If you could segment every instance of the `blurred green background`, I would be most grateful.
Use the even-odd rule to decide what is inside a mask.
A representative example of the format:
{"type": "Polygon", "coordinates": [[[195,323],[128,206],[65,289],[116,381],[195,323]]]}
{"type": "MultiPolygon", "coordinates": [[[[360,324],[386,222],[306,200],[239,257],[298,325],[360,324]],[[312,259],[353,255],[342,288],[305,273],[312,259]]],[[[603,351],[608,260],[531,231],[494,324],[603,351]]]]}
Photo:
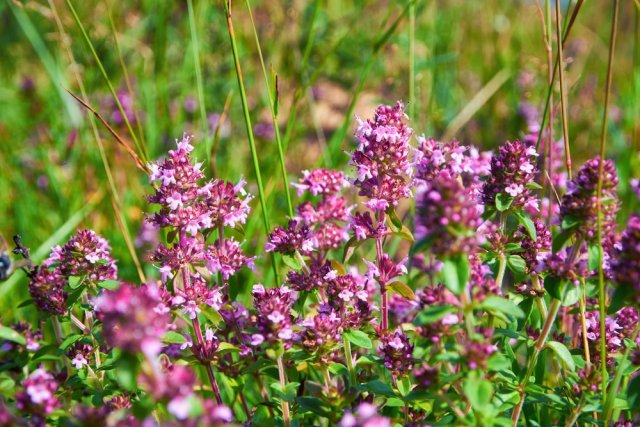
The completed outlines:
{"type": "MultiPolygon", "coordinates": [[[[257,194],[224,9],[222,1],[193,1],[191,20],[188,1],[127,1],[99,0],[71,2],[114,90],[118,92],[133,125],[128,129],[116,107],[105,78],[66,0],[0,0],[0,232],[11,249],[11,235],[20,234],[38,262],[47,256],[51,245],[65,240],[76,227],[91,227],[109,239],[123,279],[139,281],[125,235],[143,264],[147,248],[135,241],[143,220],[149,188],[144,173],[101,124],[97,125],[103,149],[102,154],[86,111],[63,88],[88,101],[146,161],[161,157],[184,132],[195,136],[197,158],[204,161],[207,174],[234,181],[246,176],[251,193],[257,194]],[[109,184],[104,160],[108,160],[113,186],[109,184]],[[202,91],[198,92],[198,71],[201,75],[202,91]]],[[[555,22],[547,18],[544,2],[486,0],[415,1],[386,1],[290,1],[232,2],[232,15],[272,225],[285,223],[287,212],[265,85],[250,14],[251,9],[271,82],[277,73],[279,127],[285,144],[287,169],[291,181],[304,169],[319,166],[345,168],[355,115],[370,116],[378,102],[410,101],[411,124],[417,134],[458,139],[490,150],[508,139],[521,138],[527,129],[524,111],[541,111],[548,87],[548,52],[545,42],[545,19],[549,25],[551,55],[555,55],[555,22]]],[[[612,1],[588,1],[582,6],[565,48],[569,122],[574,168],[597,153],[601,130],[612,1]]],[[[622,1],[610,109],[608,154],[619,162],[622,197],[632,200],[627,183],[638,163],[638,124],[640,91],[638,2],[622,1]]],[[[16,314],[15,307],[27,298],[26,281],[19,272],[0,285],[0,318],[6,322],[16,314]]],[[[257,197],[245,233],[249,248],[262,248],[263,229],[257,197]]],[[[245,272],[234,279],[233,288],[241,294],[257,280],[270,281],[268,267],[264,275],[245,272]]],[[[258,249],[259,265],[268,265],[266,256],[258,249]]],[[[556,88],[553,107],[558,118],[559,98],[556,88]]],[[[560,121],[555,121],[555,137],[561,137],[560,121]]],[[[153,267],[146,266],[147,276],[156,277],[153,267]]]]}

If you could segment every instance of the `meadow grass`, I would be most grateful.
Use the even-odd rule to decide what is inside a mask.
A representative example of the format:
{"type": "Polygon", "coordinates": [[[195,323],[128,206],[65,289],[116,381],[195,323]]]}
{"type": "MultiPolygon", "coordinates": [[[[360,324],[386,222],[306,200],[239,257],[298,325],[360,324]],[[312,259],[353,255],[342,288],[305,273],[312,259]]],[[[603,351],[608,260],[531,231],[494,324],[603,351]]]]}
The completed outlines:
{"type": "MultiPolygon", "coordinates": [[[[123,278],[136,279],[131,242],[141,224],[145,177],[99,122],[95,133],[93,119],[63,88],[82,96],[109,121],[112,112],[103,106],[120,88],[132,94],[135,123],[126,121],[115,130],[145,159],[157,158],[173,140],[187,131],[196,137],[198,158],[205,161],[211,156],[216,128],[205,124],[209,113],[222,113],[226,99],[230,99],[226,122],[232,126],[229,134],[221,135],[212,160],[217,176],[231,178],[242,174],[253,184],[257,165],[262,169],[264,202],[249,221],[244,234],[262,240],[265,232],[254,232],[267,217],[274,226],[292,211],[286,183],[307,167],[343,164],[351,147],[354,114],[366,115],[379,100],[401,98],[408,101],[415,129],[428,135],[444,135],[491,148],[526,131],[518,108],[525,100],[541,111],[548,91],[547,56],[542,36],[543,30],[534,2],[354,2],[318,1],[305,4],[237,3],[232,4],[238,59],[242,66],[248,118],[252,124],[278,122],[274,140],[255,137],[256,162],[252,162],[223,4],[200,2],[181,4],[85,2],[5,2],[0,5],[5,29],[0,37],[0,53],[6,58],[1,69],[0,154],[3,195],[0,204],[1,231],[6,240],[17,233],[33,248],[57,233],[97,192],[106,194],[83,221],[111,239],[116,257],[123,260],[123,278]],[[196,99],[197,109],[188,113],[183,105],[188,98],[196,99]],[[58,11],[61,27],[57,27],[51,5],[58,11]],[[104,151],[95,144],[99,134],[104,151]]],[[[564,119],[554,121],[557,136],[566,122],[576,163],[596,153],[600,130],[591,124],[601,121],[607,58],[608,30],[599,22],[608,12],[607,5],[589,1],[581,7],[563,51],[567,65],[563,86],[554,85],[553,110],[562,111],[560,100],[566,99],[564,119]],[[566,90],[565,97],[558,96],[560,86],[566,90]]],[[[608,154],[619,162],[623,200],[631,202],[626,183],[639,159],[627,152],[637,145],[638,86],[637,7],[624,3],[618,30],[620,39],[612,72],[608,154]]],[[[17,278],[0,290],[5,295],[11,287],[26,296],[17,278]]],[[[250,273],[238,279],[238,293],[247,292],[250,273]]],[[[3,299],[3,321],[14,316],[3,299]]]]}

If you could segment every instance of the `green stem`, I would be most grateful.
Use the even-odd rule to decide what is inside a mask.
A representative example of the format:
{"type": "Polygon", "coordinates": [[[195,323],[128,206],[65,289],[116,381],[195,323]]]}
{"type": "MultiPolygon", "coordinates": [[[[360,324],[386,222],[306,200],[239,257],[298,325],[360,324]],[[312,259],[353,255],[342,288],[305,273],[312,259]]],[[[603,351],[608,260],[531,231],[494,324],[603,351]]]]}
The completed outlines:
{"type": "MultiPolygon", "coordinates": [[[[541,117],[540,129],[544,129],[550,106],[550,101],[553,89],[556,74],[555,72],[558,67],[559,63],[558,57],[556,57],[555,64],[551,76],[551,80],[547,92],[545,102],[543,115],[541,117]]],[[[584,0],[578,0],[570,18],[566,25],[562,39],[562,46],[564,47],[579,11],[582,5],[584,0]]],[[[539,147],[543,133],[543,132],[539,132],[536,144],[536,151],[539,147]]],[[[549,15],[550,11],[548,8],[547,12],[549,15]]]]}
{"type": "Polygon", "coordinates": [[[499,261],[498,270],[496,278],[496,285],[498,289],[501,289],[504,278],[506,267],[506,259],[505,255],[501,253],[499,256],[499,261]]]}
{"type": "MultiPolygon", "coordinates": [[[[548,312],[546,304],[543,296],[537,297],[535,299],[536,304],[541,315],[542,321],[545,322],[548,315],[548,312]]],[[[539,278],[536,274],[532,275],[532,280],[533,288],[537,291],[543,291],[543,288],[540,283],[539,278]]]]}
{"type": "Polygon", "coordinates": [[[352,354],[351,347],[349,340],[343,334],[343,343],[345,355],[345,359],[349,373],[351,387],[355,387],[357,384],[357,380],[356,373],[353,362],[353,358],[352,354]]]}
{"type": "Polygon", "coordinates": [[[207,121],[202,72],[200,60],[200,54],[199,41],[197,35],[195,16],[192,0],[187,0],[188,11],[190,32],[192,42],[195,73],[201,123],[206,144],[207,156],[211,156],[211,144],[209,134],[209,127],[207,121]]]}
{"type": "Polygon", "coordinates": [[[278,154],[280,167],[286,196],[288,212],[290,217],[294,217],[294,210],[291,198],[283,146],[278,123],[276,105],[279,101],[277,81],[277,75],[275,78],[275,104],[272,94],[272,90],[269,82],[257,31],[253,18],[250,0],[246,0],[246,2],[253,30],[258,53],[267,91],[268,100],[273,124],[276,143],[278,150],[278,154]]]}
{"type": "Polygon", "coordinates": [[[605,154],[607,135],[608,108],[611,89],[613,65],[617,27],[619,4],[619,0],[614,0],[613,14],[612,18],[608,60],[605,95],[603,117],[600,146],[600,155],[596,203],[597,215],[597,239],[599,256],[598,271],[599,308],[600,320],[600,340],[601,390],[603,407],[606,407],[607,397],[607,387],[608,373],[606,367],[607,346],[606,339],[606,327],[605,323],[606,319],[606,290],[604,276],[602,235],[603,231],[602,222],[602,196],[605,154]]]}
{"type": "MultiPolygon", "coordinates": [[[[286,374],[284,367],[283,357],[281,354],[277,359],[277,363],[279,375],[280,384],[283,390],[286,386],[287,383],[286,374]]],[[[290,419],[289,406],[288,402],[281,398],[281,403],[283,415],[284,423],[285,427],[290,427],[290,419]]]]}
{"type": "MultiPolygon", "coordinates": [[[[246,93],[243,81],[243,76],[239,59],[238,51],[231,16],[231,7],[230,0],[225,0],[224,4],[227,17],[227,24],[235,67],[238,84],[240,92],[246,130],[249,142],[252,160],[257,183],[260,203],[262,211],[262,215],[266,234],[270,233],[270,227],[267,208],[266,201],[256,146],[252,127],[246,93]]],[[[274,279],[277,285],[279,281],[276,260],[273,253],[271,257],[274,279]]]]}
{"type": "Polygon", "coordinates": [[[532,356],[530,357],[526,373],[519,386],[520,399],[514,410],[512,418],[513,426],[516,427],[523,407],[526,395],[525,390],[536,364],[540,353],[543,349],[558,312],[560,307],[560,300],[554,299],[550,307],[550,312],[544,325],[539,337],[534,346],[534,350],[532,356]]]}
{"type": "Polygon", "coordinates": [[[565,151],[565,162],[569,180],[572,178],[571,160],[568,127],[567,111],[566,104],[566,91],[564,75],[563,50],[561,24],[560,1],[555,2],[557,40],[558,69],[560,92],[561,108],[562,126],[565,151]]]}
{"type": "Polygon", "coordinates": [[[73,16],[76,23],[81,31],[83,37],[93,56],[104,79],[123,119],[130,135],[138,151],[138,155],[146,162],[147,159],[145,147],[140,144],[136,135],[126,114],[114,88],[98,55],[77,13],[70,0],[65,0],[73,16]]]}
{"type": "Polygon", "coordinates": [[[416,108],[415,103],[416,99],[415,92],[415,35],[416,13],[416,8],[415,3],[411,3],[409,9],[409,116],[411,120],[416,120],[415,114],[416,108]]]}

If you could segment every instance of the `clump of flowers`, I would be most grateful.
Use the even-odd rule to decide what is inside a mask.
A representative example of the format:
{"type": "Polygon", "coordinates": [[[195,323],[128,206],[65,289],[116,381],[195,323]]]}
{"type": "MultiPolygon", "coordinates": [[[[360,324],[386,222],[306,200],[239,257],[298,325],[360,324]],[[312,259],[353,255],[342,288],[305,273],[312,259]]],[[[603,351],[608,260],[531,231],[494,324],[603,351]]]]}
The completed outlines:
{"type": "Polygon", "coordinates": [[[46,416],[51,413],[61,405],[55,394],[58,388],[58,384],[52,375],[43,368],[38,368],[29,375],[24,381],[22,385],[22,390],[16,394],[16,407],[23,412],[29,414],[31,418],[31,424],[35,426],[46,426],[46,416]]]}
{"type": "MultiPolygon", "coordinates": [[[[568,192],[562,197],[560,212],[563,228],[574,229],[577,235],[589,242],[595,242],[597,238],[597,216],[598,200],[597,193],[600,158],[597,157],[586,162],[580,169],[573,180],[568,183],[568,192]]],[[[612,238],[615,234],[616,216],[618,209],[618,201],[616,188],[618,183],[618,179],[614,164],[611,160],[605,160],[603,167],[602,195],[600,200],[602,220],[602,239],[606,246],[610,247],[614,244],[612,238]]]]}
{"type": "Polygon", "coordinates": [[[104,292],[95,302],[96,314],[104,326],[104,334],[105,340],[110,346],[118,347],[133,353],[143,352],[147,354],[156,355],[160,350],[160,339],[168,328],[169,318],[167,314],[167,309],[162,303],[158,289],[150,285],[138,287],[128,284],[124,284],[116,290],[104,292]]]}
{"type": "MultiPolygon", "coordinates": [[[[288,203],[290,216],[266,235],[250,234],[255,229],[245,180],[210,179],[193,155],[195,147],[188,136],[178,141],[164,159],[148,164],[151,186],[150,209],[138,243],[150,253],[143,259],[153,265],[119,266],[128,279],[121,280],[107,240],[87,228],[79,231],[67,242],[55,247],[42,265],[36,265],[18,237],[14,253],[23,258],[18,266],[27,274],[30,299],[19,304],[28,317],[0,328],[0,390],[0,425],[152,426],[295,425],[385,426],[398,425],[522,425],[522,413],[529,424],[592,423],[611,424],[615,409],[626,403],[625,419],[637,414],[633,391],[638,359],[638,287],[640,248],[640,217],[633,213],[621,238],[616,237],[617,183],[614,164],[593,159],[580,169],[563,196],[560,216],[540,200],[535,190],[552,195],[546,175],[537,169],[549,160],[532,149],[540,130],[532,126],[524,142],[507,142],[493,155],[466,145],[421,137],[414,144],[402,103],[379,106],[370,120],[358,120],[355,149],[351,154],[352,178],[340,170],[316,169],[305,171],[297,182],[298,204],[288,203]],[[603,199],[597,200],[598,166],[604,166],[603,199]],[[606,236],[594,232],[599,210],[606,236]],[[599,236],[605,240],[605,260],[600,267],[599,236]],[[603,266],[608,274],[594,275],[603,266]]],[[[0,268],[11,266],[11,259],[3,254],[0,268]]]]}
{"type": "Polygon", "coordinates": [[[410,196],[410,182],[406,177],[410,172],[410,163],[409,159],[410,149],[409,141],[413,132],[405,123],[404,103],[398,102],[394,107],[382,105],[377,108],[373,120],[364,121],[358,118],[358,126],[355,132],[358,143],[358,149],[352,153],[351,163],[356,169],[357,175],[353,183],[359,190],[359,195],[368,198],[367,207],[374,211],[384,211],[390,206],[396,206],[400,200],[410,196]]]}
{"type": "Polygon", "coordinates": [[[115,261],[111,256],[111,249],[107,241],[92,230],[79,230],[65,245],[53,247],[51,254],[48,259],[44,262],[44,266],[48,268],[55,267],[65,276],[86,277],[87,280],[95,282],[116,279],[118,273],[115,261]]]}
{"type": "Polygon", "coordinates": [[[487,206],[494,206],[498,203],[506,204],[511,199],[510,206],[531,209],[535,211],[539,211],[539,201],[533,196],[529,185],[533,182],[537,172],[537,160],[538,154],[534,147],[528,146],[519,141],[505,143],[500,147],[498,153],[492,157],[490,173],[482,188],[482,201],[487,206]],[[496,198],[502,199],[496,202],[496,198]]]}
{"type": "Polygon", "coordinates": [[[630,219],[628,224],[622,236],[612,267],[614,278],[618,286],[624,290],[631,298],[634,304],[640,307],[640,216],[634,214],[630,219]]]}
{"type": "Polygon", "coordinates": [[[416,204],[416,238],[429,242],[433,255],[442,256],[471,252],[479,241],[476,230],[482,222],[482,208],[456,178],[445,171],[438,174],[421,192],[416,204]]]}

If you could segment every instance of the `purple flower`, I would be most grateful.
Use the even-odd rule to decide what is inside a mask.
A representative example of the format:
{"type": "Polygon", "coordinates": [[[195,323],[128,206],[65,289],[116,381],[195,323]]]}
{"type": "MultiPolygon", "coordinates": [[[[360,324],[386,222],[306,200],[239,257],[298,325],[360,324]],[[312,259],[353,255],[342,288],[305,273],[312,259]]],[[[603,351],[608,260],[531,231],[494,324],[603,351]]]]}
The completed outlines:
{"type": "Polygon", "coordinates": [[[334,345],[340,341],[342,332],[342,322],[340,318],[334,311],[329,312],[321,312],[310,318],[304,323],[305,329],[301,339],[301,343],[304,348],[309,351],[314,352],[321,350],[330,351],[334,345]]]}
{"type": "Polygon", "coordinates": [[[198,239],[184,236],[180,241],[170,246],[166,246],[162,244],[159,245],[151,257],[151,261],[158,263],[162,266],[160,270],[163,275],[163,279],[173,276],[174,273],[186,266],[203,266],[207,264],[208,260],[208,256],[206,251],[205,244],[198,239]]]}
{"type": "Polygon", "coordinates": [[[289,271],[287,275],[287,282],[295,291],[310,291],[323,288],[331,276],[329,275],[335,270],[333,270],[329,261],[322,261],[313,257],[308,266],[309,272],[302,271],[300,272],[293,270],[289,271]]]}
{"type": "Polygon", "coordinates": [[[32,421],[38,421],[37,425],[45,426],[44,417],[54,411],[60,404],[59,400],[54,396],[58,388],[58,384],[50,373],[42,368],[39,368],[32,372],[22,383],[22,390],[16,393],[16,407],[23,412],[29,413],[32,417],[32,421]]]}
{"type": "Polygon", "coordinates": [[[143,352],[150,355],[157,355],[161,349],[160,340],[166,331],[170,320],[165,310],[158,308],[164,305],[158,288],[151,285],[143,285],[139,287],[124,283],[115,291],[105,291],[95,300],[95,309],[97,316],[103,323],[103,332],[105,340],[109,345],[120,348],[131,353],[143,352]]]}
{"type": "Polygon", "coordinates": [[[408,175],[410,171],[409,153],[410,147],[409,141],[413,131],[404,122],[406,116],[404,112],[404,106],[399,100],[394,107],[381,105],[376,110],[373,120],[363,121],[357,117],[358,124],[355,135],[359,143],[357,150],[353,152],[350,163],[357,169],[357,176],[354,180],[354,185],[360,189],[359,194],[370,199],[366,206],[373,210],[384,210],[390,206],[396,206],[399,200],[410,196],[410,182],[404,176],[408,175]]]}
{"type": "Polygon", "coordinates": [[[56,268],[51,270],[43,266],[37,268],[31,276],[29,284],[29,292],[36,306],[39,310],[53,314],[63,315],[67,309],[66,302],[67,294],[64,290],[64,287],[67,282],[67,278],[56,268]]]}
{"type": "Polygon", "coordinates": [[[437,383],[438,379],[439,369],[431,366],[426,363],[422,363],[422,364],[415,367],[412,372],[415,378],[416,382],[420,388],[426,389],[437,383]]]}
{"type": "Polygon", "coordinates": [[[68,276],[80,277],[85,276],[88,280],[93,281],[115,280],[117,277],[117,268],[115,262],[110,253],[111,249],[107,241],[92,230],[80,230],[62,247],[58,246],[54,247],[50,256],[43,264],[47,267],[56,266],[63,275],[68,276]]]}
{"type": "Polygon", "coordinates": [[[383,360],[384,366],[391,370],[394,376],[402,376],[406,374],[412,369],[413,363],[412,353],[414,348],[407,337],[399,327],[393,332],[384,333],[380,337],[381,344],[377,352],[383,360]]]}
{"type": "Polygon", "coordinates": [[[428,240],[434,254],[438,256],[446,256],[463,253],[469,253],[473,251],[478,242],[478,236],[476,230],[482,222],[481,216],[482,208],[459,182],[445,171],[439,175],[422,190],[416,203],[416,238],[428,240]]]}
{"type": "Polygon", "coordinates": [[[273,342],[282,341],[288,344],[293,340],[293,318],[291,310],[296,298],[295,293],[287,286],[265,289],[262,285],[258,284],[253,287],[252,294],[256,311],[255,322],[261,337],[253,337],[253,341],[259,344],[263,341],[273,342]]]}
{"type": "Polygon", "coordinates": [[[455,140],[448,143],[440,142],[430,138],[418,137],[418,146],[414,157],[415,169],[414,179],[429,182],[437,178],[442,171],[447,171],[451,177],[460,176],[465,188],[480,187],[480,178],[490,174],[490,153],[479,153],[475,147],[462,146],[455,140]]]}
{"type": "Polygon", "coordinates": [[[464,355],[470,369],[486,369],[489,357],[497,351],[497,347],[495,344],[491,344],[490,340],[493,334],[493,329],[489,328],[478,327],[476,337],[472,338],[467,337],[467,341],[464,345],[464,355]]]}
{"type": "MultiPolygon", "coordinates": [[[[574,227],[577,234],[589,242],[597,242],[597,195],[598,173],[601,158],[597,157],[586,162],[580,169],[573,180],[568,183],[568,192],[562,198],[560,212],[564,227],[570,228],[574,227]]],[[[602,211],[602,237],[605,247],[610,249],[614,242],[616,223],[616,216],[619,206],[616,188],[618,181],[616,170],[612,160],[605,160],[603,167],[603,182],[601,203],[602,211]]]]}
{"type": "Polygon", "coordinates": [[[213,245],[209,246],[207,256],[207,265],[212,273],[221,272],[224,281],[228,280],[231,275],[233,275],[243,267],[246,266],[253,270],[255,257],[247,257],[240,247],[240,243],[231,238],[227,238],[222,245],[219,240],[213,245]]]}
{"type": "Polygon", "coordinates": [[[148,219],[159,227],[173,226],[186,229],[191,235],[195,236],[199,230],[213,227],[211,215],[205,199],[201,193],[200,181],[204,178],[204,174],[200,171],[200,165],[194,166],[192,163],[190,153],[193,149],[190,137],[185,136],[182,141],[177,142],[177,149],[169,151],[167,159],[154,163],[149,164],[151,182],[159,181],[160,185],[156,189],[154,194],[148,197],[149,202],[160,205],[160,211],[148,219]]]}
{"type": "Polygon", "coordinates": [[[348,185],[343,173],[340,171],[325,169],[316,169],[311,171],[305,170],[303,172],[303,177],[298,181],[300,182],[291,184],[298,189],[298,196],[302,196],[306,190],[315,196],[320,195],[324,195],[326,196],[335,194],[341,191],[342,188],[348,185]]]}
{"type": "Polygon", "coordinates": [[[265,246],[266,252],[278,252],[288,254],[298,251],[305,253],[312,251],[313,247],[312,233],[308,226],[300,223],[294,220],[290,220],[288,224],[287,228],[277,227],[270,233],[269,240],[265,246]]]}
{"type": "Polygon", "coordinates": [[[522,238],[521,242],[522,252],[518,254],[524,259],[529,272],[540,272],[547,256],[550,255],[552,238],[551,234],[542,220],[536,217],[533,220],[536,232],[536,241],[533,240],[523,226],[520,226],[517,234],[522,238]]]}
{"type": "Polygon", "coordinates": [[[560,279],[569,281],[576,285],[576,286],[580,284],[580,278],[587,277],[587,268],[586,263],[581,260],[574,262],[569,265],[567,262],[567,255],[566,251],[549,255],[545,261],[545,268],[549,273],[551,275],[560,279]]]}
{"type": "Polygon", "coordinates": [[[382,222],[375,227],[370,212],[355,212],[350,218],[349,227],[354,234],[357,240],[363,240],[365,239],[381,237],[386,234],[387,230],[386,225],[382,222]]]}
{"type": "MultiPolygon", "coordinates": [[[[182,289],[175,289],[175,296],[170,300],[173,307],[181,308],[183,313],[187,314],[190,319],[195,319],[201,311],[201,307],[206,305],[218,310],[223,306],[223,296],[221,290],[216,287],[209,287],[204,279],[197,273],[193,273],[189,272],[187,281],[182,289]]],[[[180,278],[184,280],[184,273],[182,273],[180,278]]]]}
{"type": "Polygon", "coordinates": [[[538,202],[526,185],[533,182],[537,172],[536,164],[538,154],[534,148],[519,141],[507,142],[499,148],[499,153],[491,158],[491,170],[482,188],[482,201],[487,206],[495,206],[496,198],[499,194],[505,194],[513,198],[511,206],[515,208],[520,207],[539,211],[538,202]]]}
{"type": "MultiPolygon", "coordinates": [[[[613,315],[608,315],[605,319],[605,339],[607,346],[607,363],[611,363],[613,359],[614,354],[622,349],[624,345],[624,339],[631,339],[633,332],[638,321],[638,311],[632,307],[625,307],[613,315]]],[[[600,360],[599,344],[600,340],[600,318],[599,311],[595,310],[586,312],[586,337],[594,360],[600,360]]],[[[640,343],[640,339],[636,339],[636,343],[640,343]]],[[[580,330],[580,335],[582,338],[582,333],[580,330]]]]}
{"type": "Polygon", "coordinates": [[[89,364],[93,359],[93,346],[90,345],[81,341],[78,341],[72,345],[66,352],[67,357],[71,360],[71,364],[77,369],[81,369],[89,364]]]}
{"type": "Polygon", "coordinates": [[[357,407],[355,413],[349,412],[345,413],[338,425],[338,427],[391,427],[391,420],[383,416],[379,415],[376,407],[370,403],[364,402],[357,407]]]}
{"type": "Polygon", "coordinates": [[[246,181],[242,179],[236,184],[226,181],[216,180],[203,186],[198,192],[206,197],[206,204],[210,212],[212,224],[215,226],[223,225],[232,228],[239,224],[244,224],[250,211],[249,202],[253,199],[245,190],[246,181]]]}
{"type": "Polygon", "coordinates": [[[622,236],[619,249],[617,251],[612,267],[614,278],[618,286],[628,288],[633,304],[640,305],[640,215],[633,215],[630,219],[628,224],[622,236]]]}

